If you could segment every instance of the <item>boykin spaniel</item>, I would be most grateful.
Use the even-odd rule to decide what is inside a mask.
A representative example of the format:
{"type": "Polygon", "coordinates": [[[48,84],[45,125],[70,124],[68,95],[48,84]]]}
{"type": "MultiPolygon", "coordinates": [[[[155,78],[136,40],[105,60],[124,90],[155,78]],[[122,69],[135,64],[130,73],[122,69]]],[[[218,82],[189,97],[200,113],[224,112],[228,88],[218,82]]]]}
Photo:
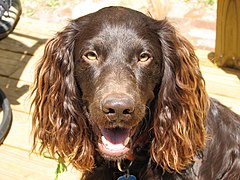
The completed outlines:
{"type": "Polygon", "coordinates": [[[42,58],[37,66],[33,91],[34,101],[33,123],[34,143],[33,149],[38,149],[41,153],[48,152],[55,158],[57,153],[62,158],[68,161],[75,167],[83,172],[83,179],[92,180],[118,180],[127,179],[131,180],[190,179],[213,180],[217,179],[240,180],[240,116],[207,95],[203,78],[199,68],[199,61],[194,52],[192,45],[176,31],[174,27],[166,20],[155,20],[139,12],[124,7],[108,7],[70,22],[62,32],[57,33],[55,37],[48,41],[42,58]]]}

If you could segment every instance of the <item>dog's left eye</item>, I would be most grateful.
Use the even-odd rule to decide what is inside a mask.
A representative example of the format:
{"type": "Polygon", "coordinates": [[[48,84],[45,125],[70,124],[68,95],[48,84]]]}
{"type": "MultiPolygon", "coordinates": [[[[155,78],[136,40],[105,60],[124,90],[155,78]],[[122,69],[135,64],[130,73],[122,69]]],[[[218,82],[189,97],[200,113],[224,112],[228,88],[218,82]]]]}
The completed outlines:
{"type": "Polygon", "coordinates": [[[86,53],[83,55],[83,58],[89,60],[90,61],[94,61],[98,59],[97,54],[95,52],[91,51],[86,53]]]}
{"type": "Polygon", "coordinates": [[[151,59],[152,58],[150,54],[145,52],[142,52],[139,56],[138,60],[140,61],[138,62],[145,62],[151,59]]]}

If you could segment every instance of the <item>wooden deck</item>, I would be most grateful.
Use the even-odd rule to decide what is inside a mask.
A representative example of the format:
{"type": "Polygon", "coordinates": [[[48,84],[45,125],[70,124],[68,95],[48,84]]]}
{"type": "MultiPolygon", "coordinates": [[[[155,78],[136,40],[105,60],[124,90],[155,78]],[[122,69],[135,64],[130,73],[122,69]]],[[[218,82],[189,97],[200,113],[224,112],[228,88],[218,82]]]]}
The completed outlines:
{"type": "MultiPolygon", "coordinates": [[[[33,80],[34,65],[42,55],[45,42],[59,30],[61,30],[64,24],[50,24],[33,20],[21,19],[15,31],[7,38],[1,41],[0,42],[0,86],[9,98],[13,112],[13,123],[10,132],[3,145],[0,146],[0,179],[9,180],[29,179],[31,180],[46,179],[53,180],[56,174],[54,174],[57,164],[55,161],[38,156],[35,154],[30,155],[31,143],[31,139],[30,135],[31,129],[31,114],[29,109],[30,103],[28,90],[33,80]]],[[[196,50],[198,56],[200,60],[201,68],[206,81],[207,89],[210,95],[218,99],[224,104],[239,114],[240,114],[240,71],[236,70],[218,68],[207,59],[208,51],[196,50]]],[[[67,172],[60,175],[59,179],[79,179],[80,173],[70,167],[69,167],[67,172]]]]}

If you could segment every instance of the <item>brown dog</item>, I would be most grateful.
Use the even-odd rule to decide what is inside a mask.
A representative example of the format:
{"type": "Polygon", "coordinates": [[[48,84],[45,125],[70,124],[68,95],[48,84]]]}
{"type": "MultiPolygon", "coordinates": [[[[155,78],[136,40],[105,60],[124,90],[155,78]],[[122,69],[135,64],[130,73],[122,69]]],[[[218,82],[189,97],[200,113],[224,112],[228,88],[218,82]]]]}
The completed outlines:
{"type": "Polygon", "coordinates": [[[34,102],[35,108],[33,118],[34,148],[39,140],[41,144],[40,152],[49,151],[53,156],[57,153],[66,158],[78,169],[84,171],[84,179],[116,179],[123,175],[139,179],[236,179],[240,178],[240,117],[213,99],[209,99],[206,93],[205,86],[199,67],[199,63],[191,44],[177,33],[174,28],[167,20],[157,21],[139,12],[120,7],[109,7],[70,22],[68,26],[47,43],[43,57],[37,68],[34,91],[35,95],[34,102]]]}

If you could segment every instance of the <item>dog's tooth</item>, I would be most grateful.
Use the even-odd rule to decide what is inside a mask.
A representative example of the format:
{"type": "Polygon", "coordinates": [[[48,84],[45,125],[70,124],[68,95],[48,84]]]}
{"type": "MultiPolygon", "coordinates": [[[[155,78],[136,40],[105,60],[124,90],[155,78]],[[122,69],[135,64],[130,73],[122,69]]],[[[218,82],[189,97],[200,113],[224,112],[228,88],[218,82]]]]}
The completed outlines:
{"type": "Polygon", "coordinates": [[[130,139],[130,137],[127,137],[125,140],[123,145],[125,146],[129,143],[130,139]]]}
{"type": "Polygon", "coordinates": [[[101,138],[102,139],[102,143],[106,146],[108,146],[108,144],[106,139],[103,135],[101,138]]]}

